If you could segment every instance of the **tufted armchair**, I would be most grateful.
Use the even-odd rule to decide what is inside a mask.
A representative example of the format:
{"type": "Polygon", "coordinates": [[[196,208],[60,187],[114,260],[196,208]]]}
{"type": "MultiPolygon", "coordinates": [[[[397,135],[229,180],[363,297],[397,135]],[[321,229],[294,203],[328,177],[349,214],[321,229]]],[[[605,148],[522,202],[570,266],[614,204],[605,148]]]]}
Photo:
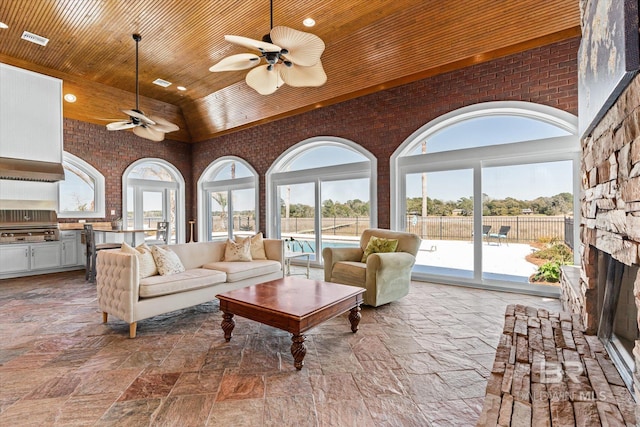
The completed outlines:
{"type": "Polygon", "coordinates": [[[327,247],[322,252],[324,263],[324,281],[361,287],[366,289],[364,296],[364,304],[376,307],[399,299],[409,294],[411,270],[415,262],[417,253],[421,243],[420,237],[416,234],[379,229],[366,229],[361,236],[360,246],[356,248],[345,248],[327,247]],[[362,257],[372,236],[388,239],[398,239],[398,246],[394,252],[374,253],[368,256],[365,263],[361,262],[362,257]]]}

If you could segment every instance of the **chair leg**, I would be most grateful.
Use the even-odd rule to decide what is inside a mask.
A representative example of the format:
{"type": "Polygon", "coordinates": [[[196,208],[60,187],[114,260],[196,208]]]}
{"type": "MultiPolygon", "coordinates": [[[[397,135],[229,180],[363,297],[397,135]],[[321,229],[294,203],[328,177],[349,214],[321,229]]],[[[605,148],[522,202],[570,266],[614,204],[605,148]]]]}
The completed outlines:
{"type": "Polygon", "coordinates": [[[136,334],[137,322],[132,322],[134,323],[131,323],[129,328],[130,332],[130,338],[132,339],[136,337],[136,334]]]}
{"type": "Polygon", "coordinates": [[[91,282],[94,283],[96,282],[96,269],[97,259],[97,255],[95,252],[92,254],[91,267],[91,282]]]}
{"type": "Polygon", "coordinates": [[[108,313],[106,312],[104,312],[102,313],[103,323],[107,323],[108,317],[108,313]]]}

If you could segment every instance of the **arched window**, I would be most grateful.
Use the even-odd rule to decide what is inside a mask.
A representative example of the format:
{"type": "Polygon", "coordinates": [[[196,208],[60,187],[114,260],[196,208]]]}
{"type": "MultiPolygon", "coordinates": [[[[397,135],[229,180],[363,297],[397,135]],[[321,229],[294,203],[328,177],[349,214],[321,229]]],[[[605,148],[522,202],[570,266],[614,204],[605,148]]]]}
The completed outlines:
{"type": "Polygon", "coordinates": [[[251,165],[241,158],[232,156],[225,156],[211,163],[203,173],[198,181],[198,204],[200,224],[198,225],[200,240],[225,240],[236,235],[251,235],[260,230],[256,209],[258,205],[258,175],[251,165]]]}
{"type": "MultiPolygon", "coordinates": [[[[165,160],[152,158],[145,158],[132,163],[125,171],[123,175],[123,218],[125,226],[130,229],[144,229],[156,230],[158,221],[168,221],[170,225],[169,243],[179,243],[185,241],[185,180],[177,168],[165,160]]],[[[150,239],[155,239],[155,233],[151,230],[146,236],[150,239]]]]}
{"type": "Polygon", "coordinates": [[[316,137],[301,142],[290,148],[277,159],[267,173],[267,212],[269,235],[294,240],[289,245],[290,250],[310,252],[315,264],[322,263],[321,250],[327,246],[357,246],[363,230],[377,225],[376,157],[354,142],[334,137],[316,137]]]}
{"type": "Polygon", "coordinates": [[[103,175],[91,165],[80,158],[67,152],[63,152],[63,165],[65,176],[65,180],[58,183],[58,217],[63,218],[101,218],[105,217],[105,180],[103,175]]]}
{"type": "Polygon", "coordinates": [[[577,242],[578,210],[580,145],[577,130],[577,118],[567,112],[538,104],[511,101],[484,103],[462,108],[435,119],[415,132],[396,150],[391,159],[391,213],[392,227],[421,234],[423,242],[414,270],[414,278],[443,282],[460,283],[553,295],[559,294],[558,288],[538,285],[530,279],[538,267],[526,259],[541,242],[556,241],[577,242]]]}

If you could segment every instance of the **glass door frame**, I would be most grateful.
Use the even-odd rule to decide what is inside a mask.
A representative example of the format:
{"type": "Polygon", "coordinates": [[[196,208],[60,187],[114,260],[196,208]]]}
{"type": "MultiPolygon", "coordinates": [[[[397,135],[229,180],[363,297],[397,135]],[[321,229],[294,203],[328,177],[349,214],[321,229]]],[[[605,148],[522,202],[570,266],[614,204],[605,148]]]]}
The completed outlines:
{"type": "Polygon", "coordinates": [[[254,202],[255,220],[256,234],[260,229],[259,225],[258,204],[258,194],[256,186],[256,179],[253,177],[245,177],[226,180],[210,181],[202,183],[203,203],[203,211],[207,219],[204,226],[205,241],[210,241],[213,227],[211,216],[211,193],[227,193],[227,222],[228,238],[233,240],[233,216],[232,218],[233,209],[232,192],[236,190],[243,190],[250,189],[254,190],[255,201],[254,202]]]}
{"type": "MultiPolygon", "coordinates": [[[[516,143],[407,156],[397,158],[397,166],[395,175],[395,197],[397,209],[392,209],[392,225],[398,230],[404,230],[404,220],[406,213],[406,174],[465,169],[473,169],[473,191],[474,209],[473,226],[474,230],[482,230],[482,192],[482,167],[505,166],[569,160],[573,161],[573,185],[574,241],[579,243],[580,210],[579,206],[580,192],[580,146],[577,136],[571,135],[516,143]]],[[[559,295],[559,289],[541,285],[525,285],[513,282],[503,282],[482,278],[482,233],[474,233],[473,239],[474,251],[474,279],[454,278],[415,272],[411,275],[415,280],[434,281],[441,283],[458,284],[475,287],[504,290],[556,297],[559,295]]],[[[579,251],[574,249],[574,262],[579,263],[579,251]]]]}
{"type": "MultiPolygon", "coordinates": [[[[148,192],[161,193],[162,197],[162,220],[170,221],[171,216],[170,195],[171,190],[176,192],[176,205],[179,203],[178,190],[178,184],[174,182],[162,181],[157,181],[134,179],[129,179],[126,191],[132,190],[133,206],[124,205],[127,210],[124,213],[123,221],[127,222],[126,218],[129,210],[133,210],[133,229],[144,229],[143,193],[148,192]]],[[[170,227],[175,228],[175,243],[179,242],[178,236],[178,226],[180,220],[178,207],[176,206],[175,219],[176,224],[170,227]]],[[[127,193],[123,197],[127,199],[127,193]]]]}
{"type": "Polygon", "coordinates": [[[371,175],[371,165],[369,161],[353,163],[301,170],[271,173],[268,183],[269,192],[267,214],[270,219],[268,223],[270,235],[277,236],[274,238],[281,238],[280,205],[280,200],[278,192],[278,187],[289,185],[314,183],[314,189],[315,210],[314,227],[316,236],[315,243],[315,253],[319,255],[310,264],[315,267],[322,267],[321,246],[322,242],[321,225],[322,202],[321,187],[322,182],[368,178],[370,191],[370,227],[377,227],[374,206],[378,205],[375,192],[371,190],[374,186],[371,175]]]}

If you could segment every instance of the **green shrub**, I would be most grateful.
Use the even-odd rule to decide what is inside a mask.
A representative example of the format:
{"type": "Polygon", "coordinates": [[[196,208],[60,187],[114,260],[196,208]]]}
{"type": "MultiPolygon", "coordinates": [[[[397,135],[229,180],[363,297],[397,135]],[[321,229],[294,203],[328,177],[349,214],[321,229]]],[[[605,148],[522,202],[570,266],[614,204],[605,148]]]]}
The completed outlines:
{"type": "Polygon", "coordinates": [[[539,267],[537,272],[533,277],[533,281],[542,281],[555,283],[560,281],[560,269],[563,264],[559,262],[555,261],[549,261],[539,267]]]}
{"type": "Polygon", "coordinates": [[[573,253],[571,249],[566,244],[562,243],[556,243],[547,248],[535,252],[534,256],[537,258],[544,259],[557,262],[563,264],[567,264],[572,263],[573,259],[573,253]]]}

